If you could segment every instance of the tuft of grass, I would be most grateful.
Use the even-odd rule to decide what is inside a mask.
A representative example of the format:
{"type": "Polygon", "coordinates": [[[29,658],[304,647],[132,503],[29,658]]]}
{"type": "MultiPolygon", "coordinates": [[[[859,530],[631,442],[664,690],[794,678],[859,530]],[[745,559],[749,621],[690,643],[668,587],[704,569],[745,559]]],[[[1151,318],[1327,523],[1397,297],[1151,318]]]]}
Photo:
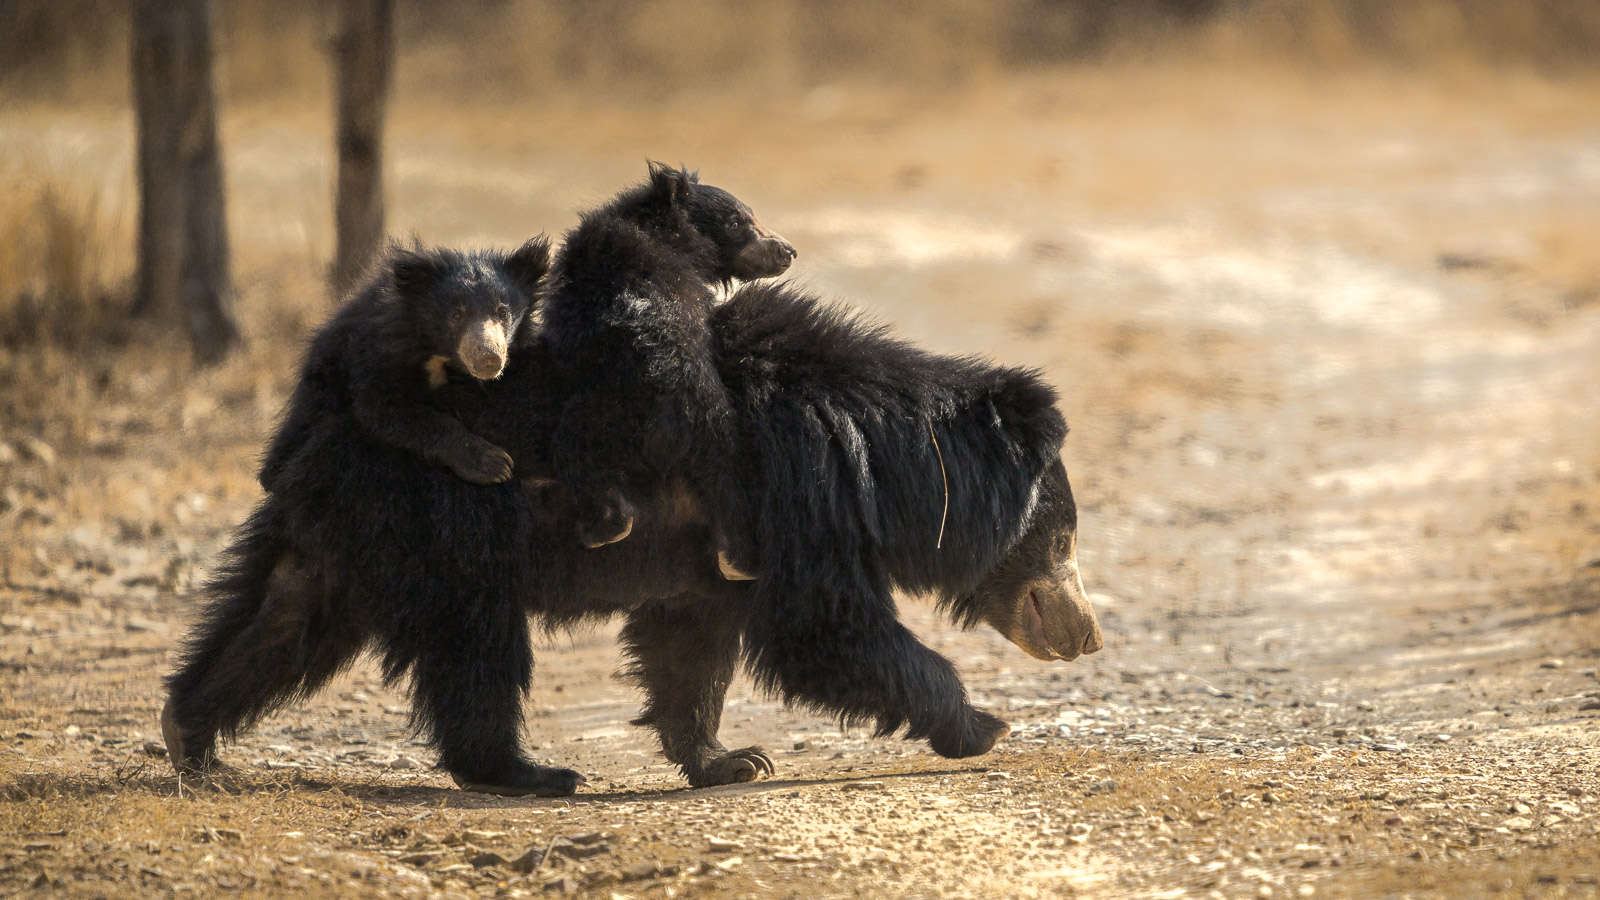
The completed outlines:
{"type": "Polygon", "coordinates": [[[75,349],[116,334],[128,314],[131,298],[127,288],[132,240],[126,223],[106,206],[99,190],[33,170],[20,167],[0,170],[0,344],[11,348],[49,343],[75,349]]]}

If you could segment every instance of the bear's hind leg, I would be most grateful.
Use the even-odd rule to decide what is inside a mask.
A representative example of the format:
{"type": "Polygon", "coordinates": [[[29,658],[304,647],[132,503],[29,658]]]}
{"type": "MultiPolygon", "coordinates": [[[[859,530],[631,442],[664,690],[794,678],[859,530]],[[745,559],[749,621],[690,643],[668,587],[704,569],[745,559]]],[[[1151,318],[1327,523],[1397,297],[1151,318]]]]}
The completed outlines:
{"type": "Polygon", "coordinates": [[[179,667],[167,680],[169,695],[160,720],[170,761],[180,773],[208,770],[215,765],[215,744],[218,736],[231,737],[289,699],[313,693],[353,660],[365,640],[362,630],[331,610],[330,587],[292,555],[280,559],[262,586],[247,585],[241,575],[228,577],[216,584],[216,600],[196,627],[179,667]]]}
{"type": "Polygon", "coordinates": [[[693,787],[702,787],[752,781],[775,771],[770,757],[758,746],[729,751],[717,740],[726,689],[737,667],[743,621],[742,608],[735,604],[713,605],[708,598],[690,597],[682,607],[653,603],[632,612],[622,635],[631,663],[628,675],[646,691],[645,709],[632,723],[656,730],[667,759],[678,766],[693,787]]]}

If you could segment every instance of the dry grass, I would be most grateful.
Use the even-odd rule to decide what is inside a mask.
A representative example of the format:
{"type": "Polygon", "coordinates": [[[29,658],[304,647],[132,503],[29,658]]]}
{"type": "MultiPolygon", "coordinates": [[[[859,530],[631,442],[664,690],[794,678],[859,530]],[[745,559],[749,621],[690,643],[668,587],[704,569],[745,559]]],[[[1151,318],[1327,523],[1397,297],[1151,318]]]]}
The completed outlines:
{"type": "Polygon", "coordinates": [[[121,331],[130,304],[127,283],[131,276],[132,230],[126,210],[108,209],[98,190],[55,173],[13,164],[0,166],[0,342],[12,347],[47,343],[77,348],[121,331]]]}

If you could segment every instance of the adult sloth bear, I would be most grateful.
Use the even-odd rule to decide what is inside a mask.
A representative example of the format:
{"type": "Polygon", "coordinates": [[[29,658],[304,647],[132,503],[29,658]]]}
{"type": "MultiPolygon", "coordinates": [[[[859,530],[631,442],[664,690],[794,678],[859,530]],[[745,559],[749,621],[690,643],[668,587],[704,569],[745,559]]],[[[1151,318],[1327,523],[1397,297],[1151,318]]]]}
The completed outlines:
{"type": "Polygon", "coordinates": [[[972,708],[951,665],[898,623],[891,591],[929,592],[962,625],[990,624],[1039,659],[1070,659],[1103,646],[1075,566],[1076,509],[1058,450],[1066,430],[1052,391],[1032,372],[924,353],[786,287],[741,288],[710,320],[718,363],[743,430],[738,471],[752,482],[761,564],[755,582],[728,582],[718,572],[710,522],[682,477],[638,469],[625,488],[640,510],[630,539],[595,549],[573,548],[571,495],[549,483],[549,436],[564,403],[544,348],[522,349],[499,382],[446,386],[466,427],[509,451],[529,486],[471,484],[376,441],[336,416],[318,423],[231,547],[170,691],[168,747],[179,770],[209,766],[216,736],[232,734],[278,704],[313,692],[371,642],[389,679],[410,675],[416,723],[439,749],[439,763],[464,787],[506,794],[567,795],[582,781],[575,771],[533,765],[520,748],[521,701],[532,676],[527,616],[554,628],[622,613],[631,674],[647,693],[639,723],[657,731],[664,753],[695,787],[750,780],[773,767],[759,747],[728,751],[716,739],[725,690],[739,663],[788,700],[890,733],[901,727],[951,758],[985,753],[1007,732],[1004,722],[972,708]]]}

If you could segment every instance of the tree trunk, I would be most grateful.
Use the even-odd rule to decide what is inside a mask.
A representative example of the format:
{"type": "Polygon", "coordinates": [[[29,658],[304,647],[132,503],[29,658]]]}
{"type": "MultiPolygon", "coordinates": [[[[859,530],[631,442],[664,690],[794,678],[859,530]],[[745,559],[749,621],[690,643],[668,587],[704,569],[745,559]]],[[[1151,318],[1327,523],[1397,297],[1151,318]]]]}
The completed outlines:
{"type": "Polygon", "coordinates": [[[205,365],[220,361],[242,341],[234,310],[220,153],[216,130],[209,0],[136,0],[133,6],[133,71],[137,115],[141,214],[137,310],[166,318],[181,318],[198,361],[205,365]]]}
{"type": "Polygon", "coordinates": [[[179,26],[174,10],[158,0],[143,0],[134,4],[131,49],[137,137],[137,174],[140,194],[138,264],[134,310],[138,314],[171,320],[176,320],[185,237],[184,208],[179,159],[181,126],[172,86],[178,84],[179,26]]]}
{"type": "Polygon", "coordinates": [[[357,282],[378,251],[385,232],[382,166],[382,129],[393,58],[392,0],[342,0],[338,33],[335,43],[337,90],[337,142],[339,162],[336,210],[336,247],[332,278],[335,289],[342,292],[357,282]]]}

